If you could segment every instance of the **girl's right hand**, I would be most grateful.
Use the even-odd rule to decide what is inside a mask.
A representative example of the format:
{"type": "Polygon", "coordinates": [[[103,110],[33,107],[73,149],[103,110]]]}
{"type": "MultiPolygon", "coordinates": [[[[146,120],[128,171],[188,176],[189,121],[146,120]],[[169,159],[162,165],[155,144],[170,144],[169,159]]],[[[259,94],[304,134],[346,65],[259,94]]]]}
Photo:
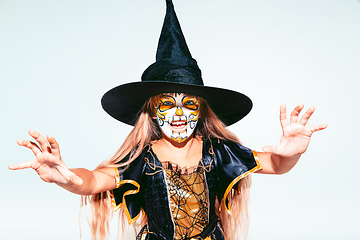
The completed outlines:
{"type": "Polygon", "coordinates": [[[48,134],[47,139],[34,130],[29,130],[29,135],[36,140],[38,144],[30,141],[25,140],[21,140],[17,141],[18,145],[23,146],[29,148],[33,152],[35,156],[34,160],[17,164],[11,165],[8,168],[11,170],[18,170],[22,169],[31,168],[35,170],[43,181],[50,183],[67,184],[72,183],[76,185],[82,185],[83,181],[82,179],[68,169],[62,160],[60,155],[59,146],[55,139],[48,134]]]}

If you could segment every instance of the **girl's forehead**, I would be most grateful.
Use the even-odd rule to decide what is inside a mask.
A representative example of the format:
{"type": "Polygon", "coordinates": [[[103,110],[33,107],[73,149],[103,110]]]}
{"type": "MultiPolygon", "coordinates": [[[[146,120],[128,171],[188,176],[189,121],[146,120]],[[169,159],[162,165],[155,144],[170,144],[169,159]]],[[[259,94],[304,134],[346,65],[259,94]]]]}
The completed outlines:
{"type": "Polygon", "coordinates": [[[175,98],[182,97],[180,98],[187,97],[192,97],[196,98],[196,96],[191,94],[183,93],[165,93],[160,97],[170,96],[175,98]]]}

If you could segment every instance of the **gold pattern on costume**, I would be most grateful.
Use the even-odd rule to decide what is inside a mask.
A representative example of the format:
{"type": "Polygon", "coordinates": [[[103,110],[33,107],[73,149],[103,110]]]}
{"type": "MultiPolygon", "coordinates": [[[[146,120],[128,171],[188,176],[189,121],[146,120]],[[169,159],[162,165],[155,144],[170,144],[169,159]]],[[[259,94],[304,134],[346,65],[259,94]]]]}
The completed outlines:
{"type": "Polygon", "coordinates": [[[175,227],[174,239],[182,239],[191,237],[201,233],[209,221],[208,210],[208,195],[207,188],[205,185],[205,176],[203,168],[199,167],[196,171],[188,175],[182,175],[180,172],[168,169],[165,169],[165,177],[167,184],[171,211],[175,227]]]}

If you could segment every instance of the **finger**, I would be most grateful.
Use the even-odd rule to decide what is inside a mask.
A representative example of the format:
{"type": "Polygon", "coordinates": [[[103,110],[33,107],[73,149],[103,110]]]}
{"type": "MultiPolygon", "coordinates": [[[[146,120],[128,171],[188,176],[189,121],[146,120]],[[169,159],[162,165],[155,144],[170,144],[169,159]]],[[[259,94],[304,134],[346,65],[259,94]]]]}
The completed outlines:
{"type": "Polygon", "coordinates": [[[7,167],[11,170],[18,170],[22,169],[31,168],[31,167],[33,160],[31,161],[29,161],[21,163],[10,165],[7,167]]]}
{"type": "Polygon", "coordinates": [[[38,145],[33,142],[31,142],[27,140],[18,140],[17,143],[19,146],[23,146],[30,149],[34,154],[36,156],[37,156],[42,153],[41,150],[38,145]]]}
{"type": "Polygon", "coordinates": [[[315,110],[315,107],[313,106],[311,106],[302,117],[303,118],[301,118],[299,123],[303,125],[306,125],[310,117],[311,117],[315,110]]]}
{"type": "Polygon", "coordinates": [[[282,127],[283,128],[284,128],[289,125],[287,118],[286,105],[284,104],[283,103],[280,107],[280,123],[282,127]]]}
{"type": "Polygon", "coordinates": [[[60,156],[59,144],[57,142],[50,134],[49,136],[48,134],[47,139],[50,144],[51,149],[51,153],[55,156],[60,156]]]}
{"type": "Polygon", "coordinates": [[[40,147],[44,153],[45,152],[51,153],[51,149],[47,141],[42,135],[35,131],[31,129],[31,130],[28,131],[30,135],[31,136],[39,143],[40,147]]]}
{"type": "Polygon", "coordinates": [[[290,124],[297,123],[298,121],[298,117],[300,113],[304,106],[302,103],[297,106],[295,108],[292,112],[290,116],[290,124]]]}
{"type": "Polygon", "coordinates": [[[328,125],[326,124],[320,124],[322,125],[318,125],[312,126],[308,129],[313,133],[317,131],[319,131],[327,128],[328,125]]]}

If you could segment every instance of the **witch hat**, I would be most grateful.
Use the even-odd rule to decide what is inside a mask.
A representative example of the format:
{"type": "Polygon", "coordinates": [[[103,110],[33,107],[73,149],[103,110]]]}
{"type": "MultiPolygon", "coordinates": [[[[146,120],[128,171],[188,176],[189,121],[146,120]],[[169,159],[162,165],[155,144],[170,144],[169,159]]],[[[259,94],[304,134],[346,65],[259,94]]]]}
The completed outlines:
{"type": "Polygon", "coordinates": [[[238,92],[226,89],[204,86],[200,70],[195,59],[193,59],[187,45],[174,9],[172,0],[166,0],[166,14],[158,45],[156,56],[156,62],[150,65],[144,72],[140,82],[134,82],[120,85],[110,90],[104,94],[101,101],[103,109],[110,115],[116,119],[127,124],[135,125],[138,115],[146,100],[155,95],[163,93],[186,93],[202,97],[207,101],[210,107],[215,113],[226,125],[230,125],[238,121],[247,115],[250,111],[252,107],[252,101],[246,96],[238,92]]]}

